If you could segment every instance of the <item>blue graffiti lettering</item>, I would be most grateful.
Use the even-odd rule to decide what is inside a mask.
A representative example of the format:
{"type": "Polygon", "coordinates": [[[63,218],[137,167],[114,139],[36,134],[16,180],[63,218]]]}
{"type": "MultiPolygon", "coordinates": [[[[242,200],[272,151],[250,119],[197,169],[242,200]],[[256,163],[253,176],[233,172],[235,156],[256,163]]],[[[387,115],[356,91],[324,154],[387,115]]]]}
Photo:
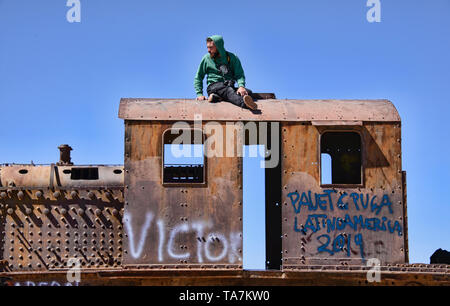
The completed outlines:
{"type": "Polygon", "coordinates": [[[346,213],[344,223],[349,226],[354,230],[356,230],[356,226],[355,225],[351,220],[350,216],[347,214],[346,213]]]}
{"type": "Polygon", "coordinates": [[[328,196],[325,194],[317,194],[316,192],[315,196],[316,204],[321,210],[327,210],[326,206],[322,205],[327,203],[325,202],[327,201],[325,201],[320,198],[328,196]]]}
{"type": "Polygon", "coordinates": [[[308,228],[312,230],[312,232],[316,233],[315,232],[317,231],[316,228],[313,223],[311,217],[311,215],[309,215],[306,222],[304,228],[305,226],[305,231],[306,233],[308,228]]]}
{"type": "Polygon", "coordinates": [[[334,210],[332,199],[331,196],[331,193],[336,193],[336,191],[334,190],[330,190],[328,189],[323,191],[325,192],[323,193],[327,194],[329,202],[331,212],[332,211],[334,210]]]}
{"type": "Polygon", "coordinates": [[[336,220],[336,219],[334,216],[332,220],[330,219],[326,219],[327,231],[327,233],[331,233],[330,232],[335,230],[336,220]]]}
{"type": "Polygon", "coordinates": [[[382,224],[380,228],[382,231],[386,231],[386,227],[385,222],[387,219],[386,217],[382,217],[382,224]]]}
{"type": "Polygon", "coordinates": [[[396,230],[398,234],[398,236],[402,236],[402,228],[400,224],[397,220],[394,222],[394,226],[392,228],[391,225],[391,220],[389,220],[388,223],[388,227],[389,231],[391,234],[395,232],[396,230]]]}
{"type": "Polygon", "coordinates": [[[360,255],[364,264],[365,259],[364,258],[364,252],[363,239],[362,234],[358,233],[360,234],[355,235],[355,244],[360,247],[360,255]]]}
{"type": "Polygon", "coordinates": [[[289,197],[294,208],[295,213],[298,214],[300,211],[300,206],[297,207],[296,204],[297,203],[299,199],[299,195],[297,191],[296,191],[288,194],[288,198],[289,197]],[[294,198],[293,200],[293,196],[296,196],[295,200],[294,198]]]}
{"type": "Polygon", "coordinates": [[[339,217],[337,218],[337,222],[336,226],[337,230],[342,230],[344,229],[346,225],[343,219],[339,217]]]}
{"type": "Polygon", "coordinates": [[[297,217],[295,217],[294,222],[294,231],[296,232],[300,232],[304,234],[305,236],[306,234],[306,232],[303,226],[300,229],[298,228],[297,217]]]}
{"type": "Polygon", "coordinates": [[[371,201],[371,212],[377,211],[376,212],[375,214],[378,215],[380,212],[382,208],[382,207],[387,206],[390,213],[392,214],[393,212],[392,208],[392,204],[390,200],[388,195],[384,194],[382,200],[379,205],[375,202],[373,202],[376,197],[376,196],[373,197],[371,201]]]}
{"type": "Polygon", "coordinates": [[[343,235],[339,235],[334,239],[333,244],[333,250],[335,253],[343,250],[343,248],[345,244],[345,239],[343,235]]]}
{"type": "Polygon", "coordinates": [[[360,194],[360,197],[361,203],[364,209],[368,209],[367,208],[369,204],[369,194],[366,194],[366,201],[364,204],[364,195],[362,194],[360,194]]]}
{"type": "Polygon", "coordinates": [[[356,231],[358,225],[358,223],[361,229],[365,229],[365,227],[364,220],[362,215],[358,215],[360,216],[354,216],[354,226],[356,231]]]}
{"type": "Polygon", "coordinates": [[[356,232],[364,230],[377,232],[382,231],[391,234],[402,236],[403,227],[401,221],[393,220],[381,215],[383,212],[393,214],[393,205],[389,194],[377,195],[356,192],[348,193],[343,191],[338,195],[336,190],[328,189],[320,193],[314,193],[310,190],[301,192],[296,191],[288,194],[295,214],[300,214],[303,205],[309,212],[326,211],[334,212],[334,204],[336,204],[338,210],[347,212],[352,209],[360,212],[356,215],[347,213],[343,216],[327,216],[327,214],[317,214],[313,213],[306,216],[305,224],[298,224],[298,220],[295,216],[294,225],[294,231],[305,235],[309,232],[313,233],[317,233],[326,229],[326,234],[321,235],[317,238],[320,244],[317,250],[319,254],[325,252],[332,255],[342,251],[350,257],[355,250],[350,248],[352,243],[359,249],[361,258],[364,263],[364,245],[362,233],[347,234],[343,231],[352,230],[356,232]],[[340,231],[344,232],[332,238],[330,232],[340,231]],[[369,211],[372,213],[370,217],[366,216],[369,211]]]}
{"type": "MultiPolygon", "coordinates": [[[[344,218],[336,217],[328,218],[327,214],[309,214],[307,217],[303,231],[306,233],[308,228],[314,233],[322,229],[327,229],[327,233],[337,230],[344,230],[348,227],[353,230],[356,231],[365,229],[377,232],[378,231],[386,231],[386,221],[388,221],[388,228],[390,233],[397,232],[400,237],[402,234],[402,225],[397,221],[393,222],[385,217],[381,219],[376,217],[370,218],[366,218],[362,215],[351,216],[347,213],[344,218]]],[[[294,230],[299,233],[300,231],[297,226],[297,217],[295,217],[294,230]]]]}
{"type": "Polygon", "coordinates": [[[345,191],[339,198],[337,204],[338,208],[342,209],[343,210],[348,210],[348,203],[349,202],[343,203],[343,198],[347,196],[348,195],[345,191]]]}
{"type": "Polygon", "coordinates": [[[317,239],[322,245],[318,247],[318,253],[324,252],[328,252],[330,255],[334,255],[334,252],[331,250],[327,249],[328,246],[330,242],[330,237],[327,235],[325,234],[318,237],[317,238],[317,239]],[[321,242],[321,238],[325,238],[326,240],[326,242],[325,243],[321,242]]]}
{"type": "MultiPolygon", "coordinates": [[[[334,211],[333,200],[331,194],[337,192],[334,190],[326,190],[322,193],[314,193],[314,201],[311,190],[300,193],[298,191],[292,192],[287,195],[290,200],[296,214],[300,214],[302,206],[308,207],[308,211],[315,211],[319,209],[326,212],[329,206],[329,211],[334,211]]],[[[384,194],[379,204],[376,200],[377,196],[375,195],[370,197],[369,194],[365,194],[351,193],[350,196],[347,192],[343,192],[338,198],[336,204],[339,209],[344,210],[349,210],[348,203],[345,199],[347,196],[351,198],[356,210],[360,211],[359,201],[363,209],[367,209],[370,205],[371,212],[375,212],[378,216],[384,207],[387,207],[389,213],[393,214],[392,203],[388,194],[384,194]]]]}
{"type": "MultiPolygon", "coordinates": [[[[350,248],[351,250],[351,235],[346,236],[341,234],[336,237],[331,244],[332,250],[327,247],[330,245],[331,240],[329,235],[324,234],[317,237],[317,239],[320,244],[317,249],[318,253],[326,252],[331,255],[342,251],[346,251],[347,258],[351,256],[350,248]]],[[[361,257],[364,263],[365,260],[364,257],[364,247],[363,238],[361,234],[356,234],[354,240],[355,246],[359,246],[360,254],[361,257]]]]}
{"type": "Polygon", "coordinates": [[[306,206],[310,209],[308,210],[312,210],[312,205],[311,205],[307,196],[305,192],[303,192],[300,199],[299,210],[300,212],[300,207],[302,206],[306,206]]]}
{"type": "Polygon", "coordinates": [[[356,210],[359,210],[358,202],[359,196],[357,193],[351,193],[350,196],[353,200],[356,210]]]}

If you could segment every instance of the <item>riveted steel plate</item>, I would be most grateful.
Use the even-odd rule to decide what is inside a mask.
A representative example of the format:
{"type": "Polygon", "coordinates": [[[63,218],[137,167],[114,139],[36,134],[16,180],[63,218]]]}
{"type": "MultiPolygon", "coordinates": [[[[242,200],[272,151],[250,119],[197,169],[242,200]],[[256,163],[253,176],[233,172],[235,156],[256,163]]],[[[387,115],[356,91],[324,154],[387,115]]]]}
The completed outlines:
{"type": "Polygon", "coordinates": [[[251,111],[236,106],[228,102],[212,103],[187,99],[139,99],[127,98],[121,100],[119,111],[119,117],[128,120],[148,120],[161,121],[194,120],[195,115],[201,114],[203,120],[226,121],[287,121],[291,122],[320,120],[333,121],[350,120],[384,122],[399,122],[400,118],[393,104],[387,100],[301,100],[279,99],[257,100],[258,111],[251,111]]]}
{"type": "Polygon", "coordinates": [[[393,263],[404,263],[405,254],[403,216],[402,191],[389,188],[372,190],[361,188],[319,188],[314,180],[304,173],[294,172],[289,175],[283,191],[283,266],[308,264],[307,265],[323,264],[338,265],[364,265],[370,258],[376,258],[380,264],[393,263]]]}
{"type": "Polygon", "coordinates": [[[56,190],[42,189],[37,190],[27,189],[19,189],[11,190],[1,189],[0,192],[5,192],[9,195],[1,200],[1,215],[3,227],[4,245],[2,252],[3,259],[7,261],[8,268],[13,271],[42,271],[56,269],[66,269],[70,267],[68,264],[70,259],[79,260],[80,268],[108,268],[117,267],[121,265],[123,230],[122,224],[123,204],[123,197],[122,190],[112,189],[99,190],[91,189],[60,189],[56,190]]]}
{"type": "Polygon", "coordinates": [[[405,263],[407,259],[407,249],[406,205],[404,196],[401,166],[401,138],[399,125],[391,123],[366,123],[362,126],[341,126],[337,127],[305,125],[297,123],[284,123],[282,127],[282,224],[283,234],[282,239],[283,267],[299,265],[365,265],[370,258],[374,258],[383,264],[405,263]],[[361,184],[321,185],[320,138],[324,132],[345,131],[357,133],[361,136],[361,184]]]}
{"type": "Polygon", "coordinates": [[[157,267],[161,269],[186,268],[189,266],[217,268],[227,266],[230,270],[242,267],[242,159],[238,157],[207,157],[206,166],[206,184],[198,185],[186,183],[175,186],[164,186],[162,182],[162,134],[170,125],[140,121],[142,122],[127,122],[126,130],[125,189],[125,205],[124,224],[125,234],[123,263],[127,267],[138,266],[157,267]]]}

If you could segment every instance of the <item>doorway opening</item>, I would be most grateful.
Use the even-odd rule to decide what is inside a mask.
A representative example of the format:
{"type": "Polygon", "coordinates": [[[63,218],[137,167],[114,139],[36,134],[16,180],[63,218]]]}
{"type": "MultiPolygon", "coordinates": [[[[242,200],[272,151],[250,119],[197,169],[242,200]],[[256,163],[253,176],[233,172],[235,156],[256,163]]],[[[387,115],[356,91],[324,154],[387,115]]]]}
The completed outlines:
{"type": "Polygon", "coordinates": [[[244,156],[243,159],[243,246],[243,268],[247,270],[264,270],[266,261],[265,250],[266,245],[265,226],[265,194],[263,191],[265,188],[265,169],[260,167],[260,163],[265,159],[258,154],[257,155],[251,154],[257,151],[264,150],[264,146],[258,145],[245,145],[243,149],[244,156]]]}
{"type": "Polygon", "coordinates": [[[244,153],[243,162],[243,265],[244,269],[270,270],[280,270],[282,261],[281,220],[281,164],[280,159],[275,166],[264,168],[264,161],[269,161],[272,157],[264,153],[267,151],[273,152],[273,146],[278,146],[277,154],[281,154],[281,134],[280,129],[274,129],[278,132],[278,137],[271,137],[272,130],[271,125],[273,123],[268,123],[268,134],[264,144],[262,145],[258,134],[258,142],[255,144],[248,143],[247,138],[243,150],[244,153]],[[271,143],[273,139],[277,139],[276,143],[271,143]]]}

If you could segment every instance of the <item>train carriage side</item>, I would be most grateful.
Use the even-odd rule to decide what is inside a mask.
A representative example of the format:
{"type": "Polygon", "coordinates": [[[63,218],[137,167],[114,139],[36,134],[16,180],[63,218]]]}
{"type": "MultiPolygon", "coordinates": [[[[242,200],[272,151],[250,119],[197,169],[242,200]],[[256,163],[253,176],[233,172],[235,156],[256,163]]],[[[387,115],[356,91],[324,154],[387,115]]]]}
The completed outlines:
{"type": "Polygon", "coordinates": [[[408,263],[405,174],[401,165],[401,120],[395,108],[388,100],[263,100],[259,102],[260,112],[252,112],[237,108],[227,103],[210,104],[189,100],[145,99],[122,99],[119,114],[125,121],[125,221],[133,239],[126,239],[124,265],[172,268],[242,268],[242,157],[207,153],[213,149],[203,142],[218,130],[222,132],[223,154],[228,148],[248,144],[263,144],[278,156],[279,163],[266,168],[266,256],[269,269],[295,269],[317,265],[366,265],[369,259],[382,265],[408,263]],[[192,142],[202,146],[205,159],[196,169],[190,166],[165,167],[164,150],[177,136],[167,136],[177,123],[192,133],[192,142]],[[153,245],[142,243],[138,235],[143,228],[147,228],[153,245]],[[238,136],[227,134],[227,126],[242,124],[238,136]],[[201,181],[175,181],[187,175],[201,181]],[[251,134],[252,125],[257,126],[257,136],[251,134]]]}

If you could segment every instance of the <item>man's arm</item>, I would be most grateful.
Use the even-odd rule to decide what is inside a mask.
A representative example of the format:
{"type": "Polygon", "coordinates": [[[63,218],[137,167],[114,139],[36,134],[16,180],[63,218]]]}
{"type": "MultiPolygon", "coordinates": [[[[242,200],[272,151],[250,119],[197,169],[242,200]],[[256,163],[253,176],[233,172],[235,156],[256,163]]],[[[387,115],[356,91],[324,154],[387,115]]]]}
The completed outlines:
{"type": "Polygon", "coordinates": [[[194,81],[194,86],[196,93],[197,97],[199,97],[203,96],[203,80],[205,75],[204,64],[204,60],[203,58],[198,68],[194,81]]]}
{"type": "Polygon", "coordinates": [[[241,63],[238,57],[235,54],[234,59],[235,60],[231,63],[233,67],[232,66],[233,73],[234,71],[234,76],[238,84],[238,87],[244,87],[245,89],[245,76],[244,71],[242,67],[241,63]]]}

